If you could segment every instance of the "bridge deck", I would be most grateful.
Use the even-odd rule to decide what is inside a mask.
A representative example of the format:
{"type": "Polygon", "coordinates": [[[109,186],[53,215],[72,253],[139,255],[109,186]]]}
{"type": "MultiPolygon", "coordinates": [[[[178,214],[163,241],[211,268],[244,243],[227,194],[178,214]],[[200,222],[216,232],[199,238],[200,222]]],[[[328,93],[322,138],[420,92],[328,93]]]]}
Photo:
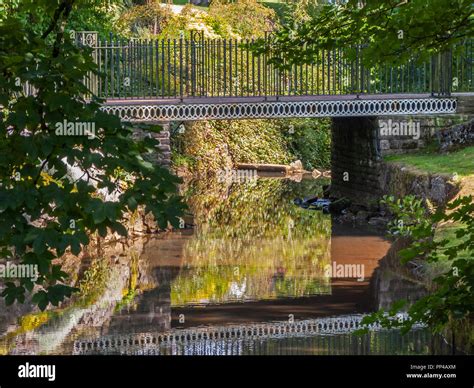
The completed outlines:
{"type": "Polygon", "coordinates": [[[422,115],[464,113],[471,114],[473,109],[474,93],[455,93],[448,97],[435,97],[427,93],[413,94],[372,94],[281,96],[237,97],[207,97],[114,99],[106,99],[103,109],[108,112],[118,115],[123,121],[142,122],[177,121],[265,118],[324,117],[357,116],[422,115]]]}
{"type": "MultiPolygon", "coordinates": [[[[358,94],[336,95],[312,95],[290,96],[258,96],[250,97],[246,96],[238,97],[234,96],[230,97],[221,96],[215,97],[189,97],[177,98],[173,97],[165,98],[115,98],[109,98],[105,101],[107,105],[144,105],[148,104],[153,105],[167,105],[190,104],[228,104],[251,103],[278,102],[290,102],[339,101],[366,100],[391,100],[414,99],[426,99],[433,98],[432,94],[425,93],[421,94],[409,93],[398,93],[394,94],[358,94]]],[[[450,96],[454,98],[461,97],[472,97],[474,100],[474,93],[454,93],[450,96]]]]}

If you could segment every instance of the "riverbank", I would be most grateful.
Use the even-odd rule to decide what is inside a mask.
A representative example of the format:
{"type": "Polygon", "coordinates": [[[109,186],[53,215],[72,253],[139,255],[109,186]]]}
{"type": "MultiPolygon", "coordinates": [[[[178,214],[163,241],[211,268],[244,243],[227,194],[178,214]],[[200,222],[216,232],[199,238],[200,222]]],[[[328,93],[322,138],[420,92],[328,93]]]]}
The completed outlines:
{"type": "MultiPolygon", "coordinates": [[[[402,155],[394,155],[386,158],[384,167],[386,183],[385,190],[396,198],[403,198],[409,195],[413,195],[423,201],[428,212],[432,212],[438,209],[444,209],[448,202],[466,196],[474,196],[474,146],[443,153],[428,151],[402,155]]],[[[412,260],[406,265],[400,264],[399,252],[410,245],[406,239],[397,239],[392,246],[388,254],[380,263],[378,282],[387,282],[390,273],[399,272],[419,290],[421,284],[425,290],[424,294],[434,292],[438,287],[434,279],[446,273],[452,269],[452,262],[443,256],[437,262],[427,262],[421,259],[412,260]]],[[[451,324],[449,330],[445,328],[444,335],[449,338],[449,342],[456,338],[456,349],[462,353],[470,354],[474,346],[474,327],[472,319],[467,318],[462,320],[454,320],[451,324]]],[[[438,222],[434,235],[435,241],[457,241],[461,238],[464,226],[460,221],[438,222]]],[[[456,252],[457,258],[462,258],[466,260],[474,260],[468,253],[456,252]]],[[[414,302],[413,295],[417,293],[412,292],[407,299],[410,303],[414,302]]],[[[380,309],[390,307],[378,300],[380,309]]],[[[424,295],[420,290],[419,296],[424,295]]]]}
{"type": "Polygon", "coordinates": [[[281,120],[238,120],[206,121],[182,124],[171,131],[172,151],[172,168],[181,171],[187,170],[190,175],[199,176],[217,174],[219,170],[232,169],[239,163],[278,164],[288,165],[297,160],[301,160],[305,170],[330,169],[330,149],[331,139],[330,120],[324,119],[283,119],[281,120]]]}
{"type": "MultiPolygon", "coordinates": [[[[430,151],[408,154],[387,156],[385,159],[387,166],[399,165],[399,169],[404,169],[420,176],[432,176],[434,175],[442,177],[447,181],[451,181],[460,188],[456,194],[460,196],[465,195],[474,195],[474,146],[464,148],[446,153],[430,152],[430,151]]],[[[400,194],[404,195],[400,190],[400,194]]]]}

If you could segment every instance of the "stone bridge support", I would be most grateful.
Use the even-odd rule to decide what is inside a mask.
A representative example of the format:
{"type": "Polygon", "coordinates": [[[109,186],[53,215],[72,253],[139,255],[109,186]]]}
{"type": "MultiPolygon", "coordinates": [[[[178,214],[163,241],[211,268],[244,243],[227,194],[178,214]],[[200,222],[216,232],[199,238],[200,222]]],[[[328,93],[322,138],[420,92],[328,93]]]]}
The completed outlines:
{"type": "MultiPolygon", "coordinates": [[[[408,115],[369,117],[349,117],[333,118],[332,133],[332,173],[331,196],[338,198],[347,197],[353,204],[366,206],[379,200],[382,195],[387,194],[387,186],[390,186],[390,180],[387,176],[387,169],[382,168],[382,157],[386,155],[412,152],[422,149],[427,145],[433,142],[438,142],[442,149],[457,141],[465,145],[472,141],[472,115],[462,114],[440,116],[412,116],[408,115]]],[[[436,190],[437,182],[430,182],[425,191],[436,190]]],[[[412,187],[410,194],[417,194],[417,190],[412,187]]],[[[436,200],[436,196],[430,199],[436,202],[444,202],[436,200]]]]}
{"type": "Polygon", "coordinates": [[[153,162],[159,165],[169,167],[171,163],[171,155],[170,132],[170,122],[157,122],[153,123],[162,127],[161,133],[148,132],[141,129],[135,129],[135,135],[137,139],[142,138],[146,136],[151,136],[160,142],[157,151],[151,158],[153,162]]]}
{"type": "Polygon", "coordinates": [[[331,195],[338,198],[346,197],[356,204],[366,204],[377,201],[382,194],[380,186],[380,165],[382,160],[378,137],[378,122],[376,116],[370,117],[347,117],[333,118],[332,133],[332,172],[331,195]]]}

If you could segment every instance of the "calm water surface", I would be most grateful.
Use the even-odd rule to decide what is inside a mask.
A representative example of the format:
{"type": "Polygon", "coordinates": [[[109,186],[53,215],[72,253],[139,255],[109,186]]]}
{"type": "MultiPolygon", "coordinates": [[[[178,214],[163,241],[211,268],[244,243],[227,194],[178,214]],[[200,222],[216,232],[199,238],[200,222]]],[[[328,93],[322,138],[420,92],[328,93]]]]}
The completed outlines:
{"type": "MultiPolygon", "coordinates": [[[[366,227],[336,225],[330,216],[319,211],[305,210],[293,204],[293,199],[321,195],[323,182],[311,179],[299,181],[266,178],[248,182],[231,184],[208,180],[193,181],[183,189],[190,209],[186,218],[187,228],[104,248],[100,259],[94,254],[89,260],[91,266],[84,271],[80,294],[60,308],[39,314],[29,306],[7,308],[0,306],[0,354],[339,354],[430,354],[433,350],[433,339],[425,329],[417,329],[404,336],[395,331],[376,330],[362,336],[351,333],[362,315],[399,298],[415,298],[423,293],[418,287],[392,272],[386,273],[377,267],[391,245],[382,235],[366,227]],[[363,277],[337,277],[327,271],[339,265],[363,269],[363,277]]],[[[446,352],[445,346],[437,341],[436,352],[446,352]]]]}

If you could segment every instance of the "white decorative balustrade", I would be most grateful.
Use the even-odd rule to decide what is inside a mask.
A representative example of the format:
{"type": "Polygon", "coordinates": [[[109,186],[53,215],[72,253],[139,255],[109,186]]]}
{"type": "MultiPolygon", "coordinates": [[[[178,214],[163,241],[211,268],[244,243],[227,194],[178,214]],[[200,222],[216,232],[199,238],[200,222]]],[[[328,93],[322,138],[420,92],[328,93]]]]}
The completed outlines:
{"type": "Polygon", "coordinates": [[[182,121],[205,120],[283,118],[312,117],[342,117],[365,116],[401,115],[414,114],[447,114],[456,113],[457,102],[455,98],[401,98],[399,99],[355,99],[333,100],[287,101],[256,102],[220,103],[179,103],[173,104],[144,102],[139,104],[125,101],[106,103],[102,109],[106,112],[117,115],[123,120],[133,122],[182,121]]]}
{"type": "MultiPolygon", "coordinates": [[[[350,315],[348,316],[322,318],[290,322],[288,321],[242,325],[216,326],[203,327],[188,329],[177,329],[163,333],[143,333],[127,335],[110,335],[94,339],[76,341],[74,345],[74,354],[116,353],[121,354],[161,354],[160,349],[167,348],[174,354],[231,354],[235,354],[236,347],[240,349],[246,341],[262,341],[274,339],[282,339],[301,338],[320,335],[328,335],[352,333],[356,330],[361,328],[361,321],[365,315],[350,315]]],[[[383,329],[379,324],[368,326],[371,332],[383,329]]],[[[406,315],[401,315],[397,318],[406,319],[406,315]]],[[[241,355],[241,350],[236,352],[241,355]]]]}

